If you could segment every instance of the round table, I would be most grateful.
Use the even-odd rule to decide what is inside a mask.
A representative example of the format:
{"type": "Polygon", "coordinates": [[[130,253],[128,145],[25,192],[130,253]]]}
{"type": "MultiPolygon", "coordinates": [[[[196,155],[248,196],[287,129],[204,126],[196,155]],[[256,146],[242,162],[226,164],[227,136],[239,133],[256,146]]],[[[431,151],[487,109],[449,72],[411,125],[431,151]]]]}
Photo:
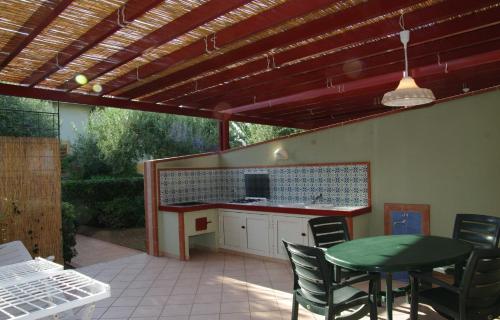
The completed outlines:
{"type": "Polygon", "coordinates": [[[326,260],[338,266],[359,271],[376,272],[387,272],[386,280],[387,284],[387,294],[386,298],[388,319],[392,320],[392,305],[393,301],[392,286],[392,273],[401,271],[424,270],[431,270],[436,267],[464,263],[473,249],[472,245],[458,240],[443,237],[414,235],[389,235],[356,239],[329,248],[325,254],[326,260]]]}

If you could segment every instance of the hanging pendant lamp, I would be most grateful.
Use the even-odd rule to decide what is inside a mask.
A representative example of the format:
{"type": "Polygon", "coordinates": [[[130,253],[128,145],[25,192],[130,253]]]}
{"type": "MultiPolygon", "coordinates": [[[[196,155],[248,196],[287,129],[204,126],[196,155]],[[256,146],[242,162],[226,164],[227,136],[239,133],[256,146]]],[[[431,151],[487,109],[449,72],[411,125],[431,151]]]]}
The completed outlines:
{"type": "Polygon", "coordinates": [[[409,39],[410,30],[404,30],[400,32],[400,39],[404,47],[405,61],[405,71],[401,80],[398,86],[395,90],[385,93],[382,99],[382,104],[386,106],[395,107],[407,107],[421,105],[430,103],[434,101],[435,97],[433,93],[430,89],[422,88],[418,86],[413,78],[409,76],[408,69],[407,46],[409,39]]]}

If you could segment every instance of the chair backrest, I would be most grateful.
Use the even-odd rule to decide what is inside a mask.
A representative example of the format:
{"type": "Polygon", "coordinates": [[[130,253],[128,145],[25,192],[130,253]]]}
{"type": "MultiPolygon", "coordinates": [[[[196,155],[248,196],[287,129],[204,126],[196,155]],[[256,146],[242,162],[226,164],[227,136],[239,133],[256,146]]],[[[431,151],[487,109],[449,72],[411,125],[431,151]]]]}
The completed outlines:
{"type": "Polygon", "coordinates": [[[328,304],[328,297],[332,279],[331,265],[325,259],[323,250],[318,248],[295,244],[283,240],[284,245],[288,254],[292,267],[294,275],[294,290],[300,289],[301,295],[306,299],[319,304],[328,304]]]}
{"type": "Polygon", "coordinates": [[[457,214],[456,216],[453,234],[453,238],[462,240],[472,244],[474,247],[486,249],[491,248],[497,248],[499,243],[500,235],[500,217],[495,217],[486,215],[468,214],[457,214]]]}
{"type": "Polygon", "coordinates": [[[0,266],[8,265],[26,261],[33,260],[29,252],[21,241],[17,240],[18,241],[7,242],[9,243],[0,244],[0,266]]]}
{"type": "Polygon", "coordinates": [[[347,224],[345,217],[341,216],[327,216],[310,219],[308,222],[314,238],[315,245],[316,247],[327,248],[350,240],[347,224]]]}
{"type": "Polygon", "coordinates": [[[461,304],[465,304],[467,309],[487,309],[496,308],[500,309],[500,249],[496,248],[494,249],[475,249],[472,253],[468,261],[462,281],[463,293],[461,304]]]}

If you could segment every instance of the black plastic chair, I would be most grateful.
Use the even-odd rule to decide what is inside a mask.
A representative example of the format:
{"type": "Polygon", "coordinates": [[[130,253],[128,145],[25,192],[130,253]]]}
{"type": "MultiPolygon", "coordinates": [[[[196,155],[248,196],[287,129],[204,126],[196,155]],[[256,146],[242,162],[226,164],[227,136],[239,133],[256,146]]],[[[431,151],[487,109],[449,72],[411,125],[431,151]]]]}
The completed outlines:
{"type": "Polygon", "coordinates": [[[290,243],[283,240],[284,245],[287,251],[290,260],[294,274],[294,280],[292,314],[292,320],[297,320],[299,304],[314,313],[324,315],[326,320],[335,319],[359,319],[365,316],[369,311],[371,320],[377,319],[377,309],[375,301],[374,289],[379,278],[377,274],[367,274],[344,281],[340,280],[334,278],[332,270],[334,266],[326,261],[324,255],[324,251],[319,248],[300,245],[290,243]],[[369,294],[350,285],[369,280],[369,294]],[[340,313],[357,307],[360,307],[347,315],[340,313]]]}
{"type": "MultiPolygon", "coordinates": [[[[500,217],[495,217],[486,215],[472,214],[457,214],[455,220],[453,234],[453,238],[472,244],[475,248],[486,249],[498,248],[500,237],[500,217]]],[[[457,273],[454,266],[449,266],[447,267],[435,269],[435,271],[455,276],[455,284],[458,284],[463,270],[457,273]]]]}
{"type": "Polygon", "coordinates": [[[345,217],[341,216],[325,216],[323,217],[313,218],[308,221],[308,223],[312,232],[316,247],[327,248],[350,240],[347,224],[345,217]]]}
{"type": "MultiPolygon", "coordinates": [[[[325,216],[311,219],[308,221],[314,240],[316,247],[327,249],[332,246],[337,245],[350,240],[346,219],[342,216],[325,216]]],[[[342,268],[338,268],[341,278],[347,278],[363,274],[364,273],[342,268]]]]}
{"type": "Polygon", "coordinates": [[[461,282],[459,286],[452,286],[447,283],[432,277],[426,273],[420,273],[412,272],[412,286],[411,319],[417,319],[418,309],[418,305],[420,302],[431,306],[439,313],[449,319],[466,320],[490,320],[500,316],[500,249],[478,249],[474,250],[469,259],[461,282]],[[418,293],[419,280],[433,283],[440,287],[424,290],[418,293]]]}

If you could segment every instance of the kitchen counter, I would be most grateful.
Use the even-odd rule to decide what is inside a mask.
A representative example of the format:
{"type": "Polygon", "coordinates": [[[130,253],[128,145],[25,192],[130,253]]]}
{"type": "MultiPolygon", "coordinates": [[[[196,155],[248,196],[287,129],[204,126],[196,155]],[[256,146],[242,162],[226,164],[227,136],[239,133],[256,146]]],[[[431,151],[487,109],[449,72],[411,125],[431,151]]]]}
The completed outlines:
{"type": "Polygon", "coordinates": [[[224,202],[217,202],[194,205],[184,206],[173,205],[159,206],[159,210],[162,211],[184,213],[192,212],[209,209],[231,209],[253,211],[279,213],[283,213],[320,216],[337,215],[342,215],[348,217],[352,217],[362,215],[371,212],[371,206],[363,207],[343,207],[320,208],[308,208],[303,204],[268,202],[259,202],[243,204],[224,202]]]}

